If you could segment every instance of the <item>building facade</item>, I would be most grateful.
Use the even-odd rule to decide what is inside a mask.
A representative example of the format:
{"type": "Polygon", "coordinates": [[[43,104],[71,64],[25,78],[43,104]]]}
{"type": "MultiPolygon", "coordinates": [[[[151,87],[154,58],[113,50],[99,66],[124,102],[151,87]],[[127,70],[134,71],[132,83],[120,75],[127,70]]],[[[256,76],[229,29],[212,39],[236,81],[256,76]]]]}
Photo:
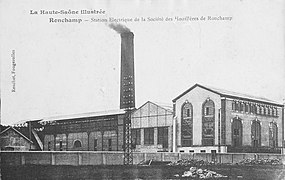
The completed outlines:
{"type": "Polygon", "coordinates": [[[173,119],[172,107],[165,105],[159,105],[155,103],[149,101],[137,109],[132,112],[131,121],[131,130],[132,142],[134,146],[134,151],[145,152],[160,152],[164,151],[168,152],[172,151],[172,143],[173,131],[172,127],[173,119]]]}
{"type": "Polygon", "coordinates": [[[44,128],[42,132],[43,136],[43,146],[45,151],[121,151],[123,150],[124,132],[124,120],[125,112],[122,110],[118,110],[114,111],[100,112],[92,113],[88,113],[68,116],[45,118],[40,122],[44,128]]]}
{"type": "Polygon", "coordinates": [[[15,128],[13,127],[8,127],[0,133],[0,146],[1,150],[14,151],[26,151],[33,150],[37,149],[37,144],[32,141],[32,140],[15,128]]]}
{"type": "Polygon", "coordinates": [[[175,119],[174,128],[176,133],[174,135],[175,151],[182,152],[249,152],[280,153],[283,147],[284,133],[284,107],[283,105],[267,99],[242,94],[196,84],[173,100],[174,113],[175,119]]]}

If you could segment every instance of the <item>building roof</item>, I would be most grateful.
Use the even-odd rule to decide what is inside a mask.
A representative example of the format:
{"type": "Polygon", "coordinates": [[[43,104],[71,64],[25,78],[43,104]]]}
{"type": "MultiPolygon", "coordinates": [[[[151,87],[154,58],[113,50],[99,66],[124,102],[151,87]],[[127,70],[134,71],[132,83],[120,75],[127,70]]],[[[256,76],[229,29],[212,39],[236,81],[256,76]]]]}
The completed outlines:
{"type": "Polygon", "coordinates": [[[173,106],[170,104],[158,102],[152,102],[155,104],[169,111],[173,112],[173,106]]]}
{"type": "Polygon", "coordinates": [[[110,110],[106,111],[92,112],[76,114],[69,115],[65,115],[49,117],[43,118],[43,120],[39,122],[41,123],[46,122],[50,122],[64,120],[76,119],[83,118],[94,117],[103,116],[114,115],[125,114],[125,111],[123,109],[120,109],[116,110],[110,110]]]}
{"type": "Polygon", "coordinates": [[[167,111],[171,111],[169,112],[173,113],[173,110],[171,105],[166,103],[160,103],[149,101],[146,102],[138,108],[134,110],[139,110],[140,109],[145,105],[148,103],[150,103],[160,107],[166,110],[167,111]]]}
{"type": "Polygon", "coordinates": [[[279,106],[284,106],[280,103],[276,102],[272,100],[266,99],[268,98],[254,96],[241,93],[239,93],[231,91],[221,89],[213,87],[197,84],[195,84],[195,85],[191,87],[181,94],[172,100],[174,102],[181,97],[193,89],[197,87],[199,87],[205,89],[214,93],[218,94],[223,97],[235,98],[252,101],[255,101],[263,103],[267,103],[279,106]]]}
{"type": "Polygon", "coordinates": [[[16,127],[27,127],[29,122],[34,122],[43,120],[41,119],[30,119],[28,120],[21,120],[17,122],[12,124],[11,126],[16,127]]]}
{"type": "Polygon", "coordinates": [[[16,129],[11,126],[10,126],[4,130],[0,133],[0,135],[4,134],[6,132],[11,129],[12,130],[14,131],[25,139],[31,143],[33,143],[29,138],[24,135],[16,129]]]}

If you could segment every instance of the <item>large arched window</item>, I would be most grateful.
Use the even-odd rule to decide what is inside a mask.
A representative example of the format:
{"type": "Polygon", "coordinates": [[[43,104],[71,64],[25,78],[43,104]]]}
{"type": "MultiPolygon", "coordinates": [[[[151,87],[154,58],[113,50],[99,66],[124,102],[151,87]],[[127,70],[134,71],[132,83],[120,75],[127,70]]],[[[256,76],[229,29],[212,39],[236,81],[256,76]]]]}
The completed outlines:
{"type": "Polygon", "coordinates": [[[74,143],[74,148],[78,148],[82,147],[81,141],[80,140],[76,140],[74,143]]]}
{"type": "Polygon", "coordinates": [[[251,131],[252,145],[253,147],[257,147],[261,146],[261,128],[260,121],[258,120],[253,120],[251,126],[251,131]]]}
{"type": "Polygon", "coordinates": [[[207,146],[212,146],[214,145],[215,131],[215,106],[213,101],[209,99],[208,99],[203,103],[202,108],[202,145],[207,146]]]}
{"type": "Polygon", "coordinates": [[[236,117],[237,118],[233,118],[232,125],[232,145],[233,147],[237,147],[242,146],[242,137],[243,133],[242,120],[240,118],[236,117]]]}
{"type": "Polygon", "coordinates": [[[270,122],[269,127],[269,146],[274,148],[277,147],[278,147],[278,130],[277,123],[275,122],[270,122]]]}
{"type": "Polygon", "coordinates": [[[191,103],[187,102],[182,105],[181,116],[181,143],[182,147],[187,147],[192,146],[193,142],[193,107],[191,103]]]}

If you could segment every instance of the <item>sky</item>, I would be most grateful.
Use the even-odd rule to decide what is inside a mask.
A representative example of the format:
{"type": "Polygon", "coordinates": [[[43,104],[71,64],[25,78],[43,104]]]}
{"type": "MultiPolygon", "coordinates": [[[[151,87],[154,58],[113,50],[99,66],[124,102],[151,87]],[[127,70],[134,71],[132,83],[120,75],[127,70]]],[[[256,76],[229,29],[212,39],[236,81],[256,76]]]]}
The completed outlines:
{"type": "Polygon", "coordinates": [[[112,0],[100,1],[86,0],[78,2],[74,0],[50,1],[44,0],[40,1],[24,0],[16,3],[8,0],[0,0],[0,21],[2,25],[0,30],[1,88],[1,123],[7,125],[23,120],[40,119],[44,117],[119,109],[120,57],[120,35],[109,27],[110,22],[91,22],[91,19],[128,18],[141,20],[137,22],[120,22],[120,24],[130,29],[134,34],[135,72],[136,107],[140,106],[147,101],[151,101],[172,104],[172,100],[196,83],[247,94],[265,97],[283,104],[285,97],[284,11],[285,3],[281,0],[270,1],[266,0],[216,0],[212,1],[160,0],[154,1],[148,0],[120,1],[112,0]],[[81,15],[51,15],[31,14],[30,11],[51,10],[70,10],[76,10],[89,9],[104,10],[105,14],[81,15]],[[66,18],[83,19],[82,23],[49,23],[49,18],[66,18]],[[176,21],[175,17],[185,17],[198,18],[198,21],[176,21]],[[227,20],[208,20],[208,16],[217,17],[232,17],[231,21],[227,20]],[[156,19],[163,18],[163,21],[147,21],[148,18],[156,19]],[[166,21],[166,17],[171,17],[174,21],[166,21]],[[15,64],[13,74],[13,55],[15,64]],[[147,20],[141,22],[142,17],[147,20]],[[206,20],[201,20],[202,15],[206,20]],[[12,82],[13,75],[16,79],[12,82]],[[14,86],[15,92],[12,92],[14,86]]]}

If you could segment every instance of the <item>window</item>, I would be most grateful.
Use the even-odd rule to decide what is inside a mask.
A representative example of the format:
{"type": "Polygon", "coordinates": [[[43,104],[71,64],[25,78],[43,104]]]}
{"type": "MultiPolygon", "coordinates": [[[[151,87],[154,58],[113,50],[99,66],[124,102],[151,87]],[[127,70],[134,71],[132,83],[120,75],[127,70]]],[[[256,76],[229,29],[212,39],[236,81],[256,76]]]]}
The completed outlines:
{"type": "Polygon", "coordinates": [[[264,107],[264,115],[267,115],[267,107],[264,107]]]}
{"type": "Polygon", "coordinates": [[[206,110],[205,115],[210,115],[210,108],[208,107],[206,107],[206,110]]]}
{"type": "Polygon", "coordinates": [[[256,114],[256,109],[257,111],[256,106],[257,105],[252,105],[253,107],[252,106],[253,112],[252,110],[253,114],[256,114]]]}
{"type": "Polygon", "coordinates": [[[189,103],[185,103],[182,108],[182,111],[183,117],[188,118],[186,117],[191,117],[192,115],[192,105],[189,103]]]}
{"type": "Polygon", "coordinates": [[[152,128],[148,128],[144,129],[144,144],[147,145],[153,145],[154,143],[154,129],[152,128]]]}
{"type": "Polygon", "coordinates": [[[256,120],[254,120],[253,122],[252,120],[251,129],[252,145],[253,147],[257,147],[261,146],[261,128],[260,121],[256,120]]]}
{"type": "Polygon", "coordinates": [[[278,147],[278,130],[277,123],[275,122],[270,122],[269,127],[269,146],[273,148],[278,147]]]}
{"type": "Polygon", "coordinates": [[[266,115],[266,108],[267,107],[263,106],[263,115],[266,115]]]}
{"type": "Polygon", "coordinates": [[[201,153],[205,153],[207,151],[205,150],[200,150],[201,153]]]}
{"type": "Polygon", "coordinates": [[[267,113],[270,117],[270,111],[271,113],[270,107],[267,107],[267,113]]]}
{"type": "Polygon", "coordinates": [[[141,129],[132,129],[131,132],[132,139],[132,143],[135,147],[135,145],[140,145],[141,137],[141,132],[140,134],[141,129]]]}
{"type": "Polygon", "coordinates": [[[97,139],[94,139],[94,151],[97,151],[98,141],[97,139]]]}
{"type": "Polygon", "coordinates": [[[74,142],[74,148],[78,148],[82,147],[81,141],[77,140],[74,142]]]}
{"type": "Polygon", "coordinates": [[[208,99],[203,103],[202,108],[202,112],[204,112],[202,115],[202,145],[206,146],[210,146],[214,145],[215,124],[215,107],[214,102],[210,99],[208,99]]]}
{"type": "Polygon", "coordinates": [[[163,148],[168,148],[168,127],[158,127],[158,144],[162,144],[163,148]]]}
{"type": "Polygon", "coordinates": [[[234,129],[234,135],[238,136],[239,134],[239,129],[234,129]]]}
{"type": "Polygon", "coordinates": [[[186,110],[187,114],[187,117],[190,117],[190,109],[188,109],[186,110]]]}
{"type": "Polygon", "coordinates": [[[255,114],[256,112],[256,106],[253,104],[251,104],[250,107],[250,113],[255,114]]]}
{"type": "Polygon", "coordinates": [[[245,112],[248,112],[248,104],[245,104],[245,112]]]}
{"type": "Polygon", "coordinates": [[[272,106],[271,111],[271,116],[274,116],[274,108],[272,106]]]}
{"type": "Polygon", "coordinates": [[[237,102],[235,102],[235,110],[238,111],[239,109],[239,103],[237,102]]]}
{"type": "Polygon", "coordinates": [[[240,102],[240,103],[240,110],[242,113],[244,106],[242,102],[240,102]]]}
{"type": "Polygon", "coordinates": [[[234,118],[232,122],[232,145],[233,147],[237,147],[242,146],[242,120],[239,118],[234,118]]]}
{"type": "Polygon", "coordinates": [[[259,115],[262,115],[263,111],[263,110],[262,106],[259,106],[259,115]]]}
{"type": "Polygon", "coordinates": [[[260,108],[257,104],[256,107],[256,114],[260,114],[260,108]]]}
{"type": "Polygon", "coordinates": [[[214,109],[213,108],[215,107],[205,107],[204,110],[204,115],[209,116],[210,115],[214,115],[214,109]]]}
{"type": "Polygon", "coordinates": [[[232,101],[232,110],[235,110],[235,103],[236,102],[232,101]]]}
{"type": "Polygon", "coordinates": [[[108,139],[108,151],[112,151],[112,139],[108,139]]]}
{"type": "Polygon", "coordinates": [[[182,147],[188,147],[192,145],[193,137],[192,133],[193,131],[193,108],[191,103],[187,102],[183,104],[181,110],[181,143],[182,147]]]}

